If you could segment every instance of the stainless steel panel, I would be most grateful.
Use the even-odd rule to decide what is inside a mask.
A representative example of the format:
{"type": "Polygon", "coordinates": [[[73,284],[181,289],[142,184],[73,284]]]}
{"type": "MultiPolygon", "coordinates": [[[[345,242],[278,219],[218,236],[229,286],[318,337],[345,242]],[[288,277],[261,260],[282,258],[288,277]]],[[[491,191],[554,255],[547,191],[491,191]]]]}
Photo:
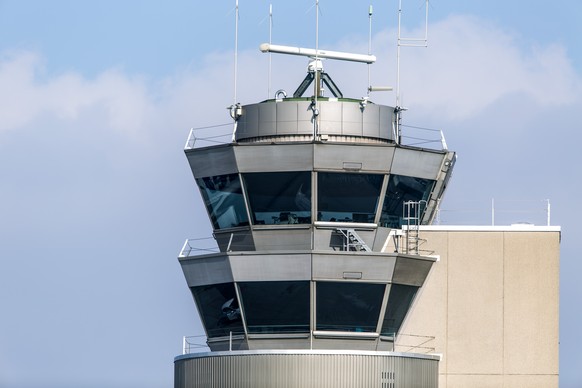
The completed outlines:
{"type": "Polygon", "coordinates": [[[408,256],[399,255],[396,261],[393,278],[393,283],[416,286],[422,286],[427,277],[432,266],[436,259],[432,258],[415,259],[408,256]]]}
{"type": "Polygon", "coordinates": [[[298,229],[287,228],[283,229],[261,229],[257,228],[253,231],[256,250],[258,251],[281,250],[310,250],[312,243],[312,236],[310,228],[298,229]]]}
{"type": "MultiPolygon", "coordinates": [[[[299,134],[308,135],[313,134],[313,113],[310,100],[285,100],[280,102],[268,101],[257,104],[244,105],[242,109],[243,113],[239,120],[236,136],[237,140],[259,137],[282,136],[299,134]]],[[[388,140],[392,139],[392,128],[393,108],[386,106],[369,103],[363,111],[358,100],[344,100],[344,101],[321,99],[318,101],[319,115],[319,133],[322,134],[380,138],[388,140]]]]}
{"type": "Polygon", "coordinates": [[[232,270],[233,277],[235,281],[267,281],[290,280],[311,280],[311,255],[307,253],[268,255],[270,254],[241,254],[231,253],[229,257],[230,266],[232,270]]]}
{"type": "Polygon", "coordinates": [[[296,103],[277,103],[276,106],[276,119],[277,123],[276,132],[278,135],[293,134],[297,134],[298,122],[298,107],[296,103]]]}
{"type": "Polygon", "coordinates": [[[260,143],[245,144],[235,147],[235,153],[239,172],[264,172],[287,171],[311,171],[313,164],[313,144],[290,144],[280,145],[260,143]]]}
{"type": "Polygon", "coordinates": [[[340,135],[342,132],[342,108],[343,104],[338,101],[320,102],[319,130],[319,134],[335,134],[340,135]]]}
{"type": "Polygon", "coordinates": [[[434,152],[423,150],[404,148],[397,148],[394,154],[392,166],[392,173],[395,174],[435,180],[440,170],[443,159],[447,154],[444,152],[434,152]]]}
{"type": "Polygon", "coordinates": [[[309,135],[313,135],[313,112],[311,108],[311,103],[306,101],[298,101],[297,104],[297,133],[302,134],[309,135]]]}
{"type": "Polygon", "coordinates": [[[342,134],[348,136],[362,136],[363,128],[362,130],[363,123],[362,112],[359,103],[343,103],[342,116],[342,134]]]}
{"type": "Polygon", "coordinates": [[[256,249],[253,239],[253,236],[250,230],[227,230],[225,231],[215,231],[214,235],[217,243],[221,252],[224,252],[228,250],[235,251],[252,251],[256,249]]]}
{"type": "Polygon", "coordinates": [[[338,252],[329,254],[321,253],[313,253],[313,279],[333,279],[344,280],[344,272],[362,272],[362,281],[383,282],[388,282],[392,280],[396,258],[394,255],[365,255],[361,253],[338,252]]]}
{"type": "Polygon", "coordinates": [[[380,106],[379,117],[379,127],[380,125],[379,137],[386,139],[394,140],[392,128],[394,120],[394,114],[393,107],[385,106],[380,106]]]}
{"type": "Polygon", "coordinates": [[[386,145],[334,144],[324,143],[322,144],[314,144],[314,168],[319,169],[344,171],[344,162],[355,163],[361,163],[362,167],[361,172],[367,172],[388,173],[390,170],[395,147],[386,145]]]}
{"type": "Polygon", "coordinates": [[[380,106],[373,104],[368,104],[363,111],[363,130],[362,135],[368,137],[380,137],[380,106]]]}
{"type": "Polygon", "coordinates": [[[277,119],[276,112],[276,103],[272,102],[258,104],[259,108],[259,124],[258,122],[259,134],[261,136],[271,136],[276,134],[276,123],[277,119]]]}
{"type": "Polygon", "coordinates": [[[260,104],[253,104],[242,107],[242,115],[239,119],[237,125],[237,132],[236,136],[242,138],[255,137],[259,136],[259,114],[260,104]]]}
{"type": "Polygon", "coordinates": [[[393,230],[389,228],[379,227],[377,228],[375,237],[374,242],[372,246],[372,250],[376,252],[381,252],[384,245],[385,244],[391,230],[393,230]]]}
{"type": "Polygon", "coordinates": [[[176,357],[174,373],[176,388],[263,388],[327,387],[342,388],[438,388],[438,367],[439,361],[437,357],[414,355],[403,353],[375,352],[295,351],[280,351],[274,350],[269,352],[244,351],[232,352],[207,353],[198,356],[188,355],[176,357]]]}
{"type": "Polygon", "coordinates": [[[228,258],[226,254],[216,254],[212,255],[207,255],[190,258],[180,258],[179,260],[186,280],[189,287],[212,284],[232,282],[233,278],[228,258]]]}
{"type": "Polygon", "coordinates": [[[193,173],[196,178],[212,176],[223,175],[237,172],[236,163],[233,150],[233,146],[230,143],[229,145],[217,146],[210,148],[199,148],[186,151],[186,155],[193,173]]]}

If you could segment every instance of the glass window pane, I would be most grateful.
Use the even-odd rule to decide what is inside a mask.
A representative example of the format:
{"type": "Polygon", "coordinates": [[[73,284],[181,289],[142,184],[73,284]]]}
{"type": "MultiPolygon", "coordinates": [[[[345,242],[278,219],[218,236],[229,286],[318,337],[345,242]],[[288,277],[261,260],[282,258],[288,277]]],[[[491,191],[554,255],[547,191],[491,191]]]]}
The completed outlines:
{"type": "Polygon", "coordinates": [[[414,298],[419,287],[407,285],[393,284],[391,286],[386,312],[383,321],[381,333],[383,335],[394,335],[398,332],[414,298]]]}
{"type": "Polygon", "coordinates": [[[228,336],[231,331],[235,334],[239,334],[244,332],[239,306],[233,283],[223,283],[211,285],[191,287],[191,291],[193,295],[209,338],[216,337],[228,336]]]}
{"type": "Polygon", "coordinates": [[[325,173],[323,172],[318,172],[318,221],[354,222],[373,223],[376,211],[384,175],[372,174],[325,173]]]}
{"type": "Polygon", "coordinates": [[[311,172],[275,172],[273,173],[251,173],[243,174],[254,224],[304,224],[311,223],[311,172]]]}
{"type": "Polygon", "coordinates": [[[238,173],[219,176],[202,178],[196,179],[212,222],[215,229],[229,228],[248,225],[248,219],[238,173]]]}
{"type": "Polygon", "coordinates": [[[286,281],[272,282],[241,282],[239,286],[248,333],[272,333],[295,332],[309,332],[310,320],[310,281],[286,281]]]}
{"type": "MultiPolygon", "coordinates": [[[[380,225],[385,227],[398,228],[403,225],[403,203],[409,201],[427,201],[434,185],[434,181],[426,179],[396,175],[390,175],[387,189],[383,204],[380,225]]],[[[421,206],[419,217],[421,220],[425,210],[425,206],[421,206]]]]}
{"type": "Polygon", "coordinates": [[[374,284],[343,282],[317,282],[316,295],[317,303],[316,324],[317,330],[343,331],[362,332],[375,332],[378,323],[381,306],[385,290],[385,284],[374,284]]]}

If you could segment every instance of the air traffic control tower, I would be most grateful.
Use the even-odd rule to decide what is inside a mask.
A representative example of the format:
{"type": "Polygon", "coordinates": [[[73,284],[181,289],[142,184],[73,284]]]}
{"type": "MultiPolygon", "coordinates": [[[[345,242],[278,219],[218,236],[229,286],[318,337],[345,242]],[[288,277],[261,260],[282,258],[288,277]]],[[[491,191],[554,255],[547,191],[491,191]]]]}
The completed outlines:
{"type": "MultiPolygon", "coordinates": [[[[175,358],[175,387],[270,387],[438,387],[438,355],[394,352],[394,341],[436,258],[418,254],[417,227],[431,223],[454,166],[455,153],[446,149],[432,150],[400,144],[399,108],[375,104],[367,99],[346,98],[328,74],[323,71],[320,60],[327,52],[319,52],[308,68],[308,74],[292,96],[280,90],[276,98],[249,105],[234,105],[230,110],[236,125],[232,143],[201,148],[187,146],[185,152],[210,218],[219,253],[197,255],[186,247],[180,254],[179,261],[203,323],[210,352],[184,354],[175,358]]],[[[275,46],[262,46],[262,51],[277,51],[275,46]]]]}

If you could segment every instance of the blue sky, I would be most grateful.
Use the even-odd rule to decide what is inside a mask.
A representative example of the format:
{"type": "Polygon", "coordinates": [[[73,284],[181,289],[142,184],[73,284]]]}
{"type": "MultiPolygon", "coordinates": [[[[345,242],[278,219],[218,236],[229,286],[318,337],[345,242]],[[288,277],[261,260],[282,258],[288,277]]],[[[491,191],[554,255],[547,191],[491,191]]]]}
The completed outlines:
{"type": "MultiPolygon", "coordinates": [[[[0,312],[0,387],[156,387],[173,385],[173,357],[181,352],[181,337],[203,332],[176,258],[185,238],[210,237],[211,229],[182,150],[189,128],[230,123],[225,107],[233,102],[234,1],[204,2],[177,0],[76,1],[0,0],[0,312]]],[[[495,0],[481,2],[433,0],[430,7],[429,49],[403,49],[401,91],[408,110],[404,124],[444,130],[449,147],[459,153],[459,161],[444,205],[443,222],[489,223],[491,198],[495,198],[498,222],[545,222],[545,198],[552,201],[552,224],[562,226],[560,332],[561,387],[582,387],[580,284],[578,274],[582,268],[574,241],[582,232],[577,194],[581,190],[580,155],[582,95],[581,2],[577,0],[514,2],[495,0]],[[524,206],[526,213],[509,213],[515,206],[524,206]]],[[[239,102],[248,103],[267,98],[267,55],[259,53],[258,44],[268,40],[268,6],[274,4],[274,43],[314,47],[315,25],[314,1],[240,1],[239,102]]],[[[367,52],[368,2],[320,0],[320,47],[340,51],[367,52]]],[[[395,85],[395,37],[397,1],[374,1],[373,46],[379,61],[371,68],[373,84],[395,85]]],[[[368,84],[365,65],[328,62],[324,66],[347,96],[362,97],[368,84]]],[[[273,56],[272,88],[293,91],[305,74],[306,59],[273,56]]],[[[416,36],[422,27],[422,1],[405,1],[405,32],[416,36]]],[[[379,103],[394,104],[394,94],[373,96],[379,103]]],[[[209,130],[205,135],[228,135],[230,127],[209,130]]]]}

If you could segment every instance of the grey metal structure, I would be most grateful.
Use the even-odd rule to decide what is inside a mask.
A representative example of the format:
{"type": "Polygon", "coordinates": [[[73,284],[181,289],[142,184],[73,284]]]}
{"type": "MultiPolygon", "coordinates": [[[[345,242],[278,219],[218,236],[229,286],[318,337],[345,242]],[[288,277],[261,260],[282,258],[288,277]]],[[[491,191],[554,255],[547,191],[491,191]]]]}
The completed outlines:
{"type": "Polygon", "coordinates": [[[343,388],[394,388],[403,386],[429,388],[438,386],[438,356],[385,352],[327,351],[241,351],[239,352],[220,352],[182,355],[176,358],[175,380],[177,386],[196,386],[210,388],[266,388],[287,387],[320,388],[324,387],[343,388]]]}
{"type": "MultiPolygon", "coordinates": [[[[435,150],[401,145],[398,138],[399,108],[374,104],[366,99],[324,98],[316,88],[317,96],[275,99],[232,108],[236,128],[233,143],[203,148],[187,148],[185,152],[204,201],[220,253],[195,255],[188,249],[182,250],[179,260],[204,325],[211,353],[179,356],[175,359],[176,387],[289,387],[322,386],[411,387],[437,387],[438,357],[393,353],[395,337],[436,259],[407,251],[406,244],[398,244],[387,253],[388,241],[402,234],[402,228],[412,217],[419,224],[430,224],[452,173],[456,154],[446,149],[435,150]],[[404,203],[419,202],[414,214],[403,214],[404,203]],[[355,385],[354,375],[364,383],[355,385]]],[[[318,71],[312,76],[320,86],[318,71]]]]}

